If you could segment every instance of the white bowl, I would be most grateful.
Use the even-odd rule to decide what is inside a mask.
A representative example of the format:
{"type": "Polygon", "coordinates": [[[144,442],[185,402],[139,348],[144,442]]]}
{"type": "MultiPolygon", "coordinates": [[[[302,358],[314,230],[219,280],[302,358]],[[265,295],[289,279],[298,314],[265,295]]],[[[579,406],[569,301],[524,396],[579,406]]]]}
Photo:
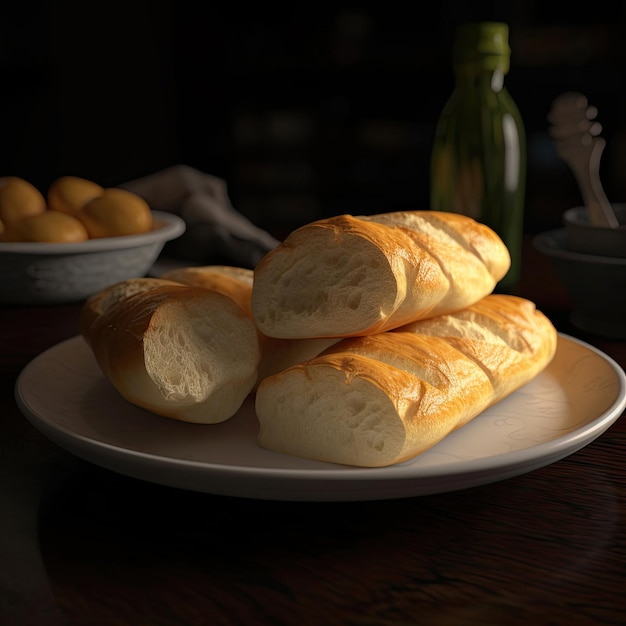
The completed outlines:
{"type": "Polygon", "coordinates": [[[171,213],[153,211],[154,228],[148,232],[137,235],[91,239],[83,242],[73,243],[0,242],[0,304],[56,304],[80,301],[96,293],[109,285],[130,278],[145,276],[157,258],[166,242],[182,235],[186,226],[183,219],[171,213]]]}

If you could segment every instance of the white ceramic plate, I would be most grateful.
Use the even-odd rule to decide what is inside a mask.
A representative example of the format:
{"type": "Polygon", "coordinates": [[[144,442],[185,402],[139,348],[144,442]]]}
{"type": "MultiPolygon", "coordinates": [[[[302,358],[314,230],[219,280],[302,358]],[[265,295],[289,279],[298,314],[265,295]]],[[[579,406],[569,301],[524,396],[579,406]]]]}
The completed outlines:
{"type": "Polygon", "coordinates": [[[230,496],[278,500],[333,501],[391,499],[451,491],[498,481],[540,468],[572,454],[601,435],[620,416],[626,405],[626,376],[618,364],[597,349],[571,337],[560,335],[556,357],[546,370],[527,385],[488,410],[426,452],[408,462],[385,468],[358,468],[311,461],[271,452],[256,443],[257,423],[251,398],[232,419],[217,425],[192,425],[160,417],[125,402],[101,373],[90,351],[80,336],[54,346],[34,359],[21,373],[16,385],[16,400],[27,419],[49,439],[79,457],[109,469],[143,480],[190,490],[230,496]]]}

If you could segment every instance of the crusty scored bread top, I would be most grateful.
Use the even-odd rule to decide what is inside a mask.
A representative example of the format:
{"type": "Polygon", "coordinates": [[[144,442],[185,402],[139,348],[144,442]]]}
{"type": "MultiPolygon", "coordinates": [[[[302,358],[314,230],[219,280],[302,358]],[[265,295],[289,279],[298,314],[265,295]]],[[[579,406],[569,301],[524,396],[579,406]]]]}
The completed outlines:
{"type": "Polygon", "coordinates": [[[512,296],[490,295],[464,311],[412,324],[396,331],[341,340],[318,357],[269,377],[260,383],[256,395],[256,410],[260,425],[259,444],[271,450],[321,461],[367,467],[381,467],[408,460],[430,448],[452,431],[464,425],[492,404],[502,399],[539,374],[550,362],[556,350],[557,333],[550,321],[529,301],[512,296]]]}
{"type": "Polygon", "coordinates": [[[314,222],[295,230],[276,248],[267,254],[255,268],[251,309],[257,326],[265,335],[285,338],[358,336],[385,331],[413,321],[458,310],[471,305],[490,293],[509,269],[510,257],[506,246],[494,231],[466,216],[432,211],[410,211],[358,217],[343,215],[314,222]]]}
{"type": "Polygon", "coordinates": [[[183,421],[202,423],[216,423],[228,419],[237,411],[256,383],[260,353],[257,331],[250,317],[231,299],[220,293],[201,288],[176,283],[157,286],[152,287],[113,302],[85,327],[85,336],[102,371],[121,395],[131,403],[163,416],[183,421]]]}
{"type": "Polygon", "coordinates": [[[396,330],[446,338],[449,344],[479,365],[488,375],[494,389],[494,402],[515,390],[542,371],[552,358],[556,349],[557,334],[552,324],[544,314],[537,310],[533,302],[520,297],[495,294],[483,299],[477,304],[452,314],[423,320],[402,327],[396,330]]]}

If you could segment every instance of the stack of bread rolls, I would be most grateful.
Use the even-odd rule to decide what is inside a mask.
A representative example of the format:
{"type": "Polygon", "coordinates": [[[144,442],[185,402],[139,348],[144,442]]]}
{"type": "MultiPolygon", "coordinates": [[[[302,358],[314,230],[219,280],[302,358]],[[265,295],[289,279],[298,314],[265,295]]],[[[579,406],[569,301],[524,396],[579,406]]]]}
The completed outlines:
{"type": "Polygon", "coordinates": [[[83,308],[81,331],[106,375],[129,401],[167,417],[205,423],[228,420],[250,394],[254,394],[260,446],[281,453],[353,466],[382,467],[411,459],[532,379],[548,365],[556,352],[557,332],[548,319],[528,299],[492,293],[509,268],[510,258],[504,242],[489,228],[466,216],[432,211],[408,211],[369,216],[344,215],[314,222],[294,231],[252,270],[219,266],[190,267],[170,272],[157,279],[133,279],[90,298],[83,308]],[[226,398],[206,382],[221,372],[221,384],[231,390],[226,398]],[[194,395],[180,389],[203,390],[194,395]]]}

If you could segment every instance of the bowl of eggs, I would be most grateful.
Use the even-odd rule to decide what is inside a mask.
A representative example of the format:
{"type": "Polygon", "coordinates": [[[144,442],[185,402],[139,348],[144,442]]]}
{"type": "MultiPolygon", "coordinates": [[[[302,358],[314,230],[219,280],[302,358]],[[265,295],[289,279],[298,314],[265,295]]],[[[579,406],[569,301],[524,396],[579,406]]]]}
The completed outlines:
{"type": "Polygon", "coordinates": [[[116,187],[103,187],[92,181],[74,176],[63,176],[52,181],[45,195],[27,180],[16,176],[3,176],[0,182],[0,304],[38,305],[68,303],[82,300],[116,282],[146,275],[161,252],[166,242],[178,238],[185,230],[185,222],[177,215],[152,210],[145,200],[132,192],[116,187]]]}

